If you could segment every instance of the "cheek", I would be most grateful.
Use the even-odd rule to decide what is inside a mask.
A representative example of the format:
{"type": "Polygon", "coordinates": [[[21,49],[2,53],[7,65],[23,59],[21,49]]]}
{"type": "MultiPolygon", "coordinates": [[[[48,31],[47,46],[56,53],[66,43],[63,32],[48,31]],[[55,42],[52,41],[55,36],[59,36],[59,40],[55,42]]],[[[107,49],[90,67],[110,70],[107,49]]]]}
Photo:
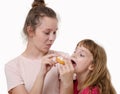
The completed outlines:
{"type": "Polygon", "coordinates": [[[48,39],[48,36],[47,36],[43,34],[39,34],[38,36],[37,34],[37,39],[40,41],[44,41],[48,39]]]}
{"type": "Polygon", "coordinates": [[[56,35],[54,35],[54,39],[56,39],[56,35]]]}
{"type": "Polygon", "coordinates": [[[33,41],[35,42],[33,43],[39,46],[45,44],[46,39],[44,39],[46,38],[41,36],[40,38],[40,36],[36,36],[36,38],[35,36],[33,41]]]}
{"type": "Polygon", "coordinates": [[[37,42],[43,42],[44,39],[45,38],[41,36],[37,36],[36,39],[37,42]]]}
{"type": "Polygon", "coordinates": [[[78,63],[77,62],[77,66],[75,68],[76,71],[80,73],[88,70],[89,64],[89,62],[85,60],[86,61],[82,61],[78,63]]]}
{"type": "Polygon", "coordinates": [[[51,34],[49,37],[49,39],[54,41],[56,38],[56,34],[51,34]]]}

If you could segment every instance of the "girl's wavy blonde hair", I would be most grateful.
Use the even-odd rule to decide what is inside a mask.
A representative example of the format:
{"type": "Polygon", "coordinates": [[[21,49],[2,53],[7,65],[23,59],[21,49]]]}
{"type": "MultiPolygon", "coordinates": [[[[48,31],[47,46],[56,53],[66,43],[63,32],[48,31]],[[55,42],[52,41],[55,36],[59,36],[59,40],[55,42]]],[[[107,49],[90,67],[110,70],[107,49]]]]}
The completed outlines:
{"type": "Polygon", "coordinates": [[[93,60],[92,63],[94,64],[94,68],[93,71],[92,71],[89,73],[87,78],[84,82],[82,87],[80,88],[82,89],[89,86],[91,87],[98,86],[100,90],[100,94],[116,94],[116,92],[111,82],[111,79],[109,71],[107,67],[107,58],[106,53],[103,47],[102,47],[96,43],[92,40],[88,39],[85,39],[81,41],[77,44],[77,48],[78,46],[82,46],[86,48],[91,52],[93,56],[93,60]]]}

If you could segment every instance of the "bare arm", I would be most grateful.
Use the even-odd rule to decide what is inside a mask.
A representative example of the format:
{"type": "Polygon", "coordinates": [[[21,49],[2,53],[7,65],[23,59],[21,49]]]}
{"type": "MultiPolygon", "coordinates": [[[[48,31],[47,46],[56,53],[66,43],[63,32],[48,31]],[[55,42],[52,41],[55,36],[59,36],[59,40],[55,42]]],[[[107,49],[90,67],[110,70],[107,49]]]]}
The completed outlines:
{"type": "Polygon", "coordinates": [[[34,84],[30,92],[28,93],[24,85],[20,85],[14,88],[10,91],[11,93],[9,94],[42,94],[43,87],[44,81],[45,76],[40,74],[39,72],[39,75],[38,75],[34,84]]]}
{"type": "Polygon", "coordinates": [[[60,85],[60,94],[73,94],[73,81],[72,81],[68,83],[67,82],[67,86],[66,84],[61,82],[60,85]]]}
{"type": "Polygon", "coordinates": [[[42,94],[42,92],[44,81],[45,76],[42,76],[40,73],[37,77],[35,82],[30,92],[28,93],[24,85],[20,85],[14,88],[10,91],[11,93],[9,94],[42,94]]]}
{"type": "Polygon", "coordinates": [[[65,65],[61,65],[59,66],[60,78],[60,94],[73,94],[73,77],[74,69],[71,62],[69,61],[71,60],[65,60],[65,65]]]}

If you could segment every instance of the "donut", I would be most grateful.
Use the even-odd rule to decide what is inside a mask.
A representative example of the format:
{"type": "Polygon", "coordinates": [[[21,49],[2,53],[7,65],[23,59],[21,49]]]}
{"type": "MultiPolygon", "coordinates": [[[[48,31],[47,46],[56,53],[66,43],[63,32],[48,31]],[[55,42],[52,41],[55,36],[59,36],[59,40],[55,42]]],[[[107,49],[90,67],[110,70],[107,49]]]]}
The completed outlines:
{"type": "Polygon", "coordinates": [[[63,64],[64,66],[65,62],[64,62],[62,57],[56,57],[56,61],[60,64],[63,64]]]}

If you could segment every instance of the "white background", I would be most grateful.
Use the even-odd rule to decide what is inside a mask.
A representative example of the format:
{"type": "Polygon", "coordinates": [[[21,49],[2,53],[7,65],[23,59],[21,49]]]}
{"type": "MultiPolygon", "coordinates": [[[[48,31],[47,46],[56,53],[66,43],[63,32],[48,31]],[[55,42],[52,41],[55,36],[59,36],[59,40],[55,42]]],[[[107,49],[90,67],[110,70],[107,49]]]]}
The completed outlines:
{"type": "MultiPolygon", "coordinates": [[[[115,88],[116,88],[117,94],[120,94],[120,75],[119,73],[120,69],[119,65],[120,65],[120,17],[120,4],[119,0],[46,0],[47,5],[54,9],[57,13],[59,17],[60,22],[59,27],[57,39],[52,47],[52,49],[63,51],[67,52],[71,54],[73,52],[76,45],[79,40],[86,38],[90,38],[94,40],[105,48],[108,58],[108,68],[111,74],[111,76],[112,82],[115,88]]],[[[33,0],[3,0],[1,1],[0,2],[0,94],[7,94],[7,89],[6,80],[4,72],[4,66],[8,61],[17,56],[21,54],[24,50],[26,45],[24,40],[21,34],[25,19],[28,12],[31,7],[33,0]]]]}

